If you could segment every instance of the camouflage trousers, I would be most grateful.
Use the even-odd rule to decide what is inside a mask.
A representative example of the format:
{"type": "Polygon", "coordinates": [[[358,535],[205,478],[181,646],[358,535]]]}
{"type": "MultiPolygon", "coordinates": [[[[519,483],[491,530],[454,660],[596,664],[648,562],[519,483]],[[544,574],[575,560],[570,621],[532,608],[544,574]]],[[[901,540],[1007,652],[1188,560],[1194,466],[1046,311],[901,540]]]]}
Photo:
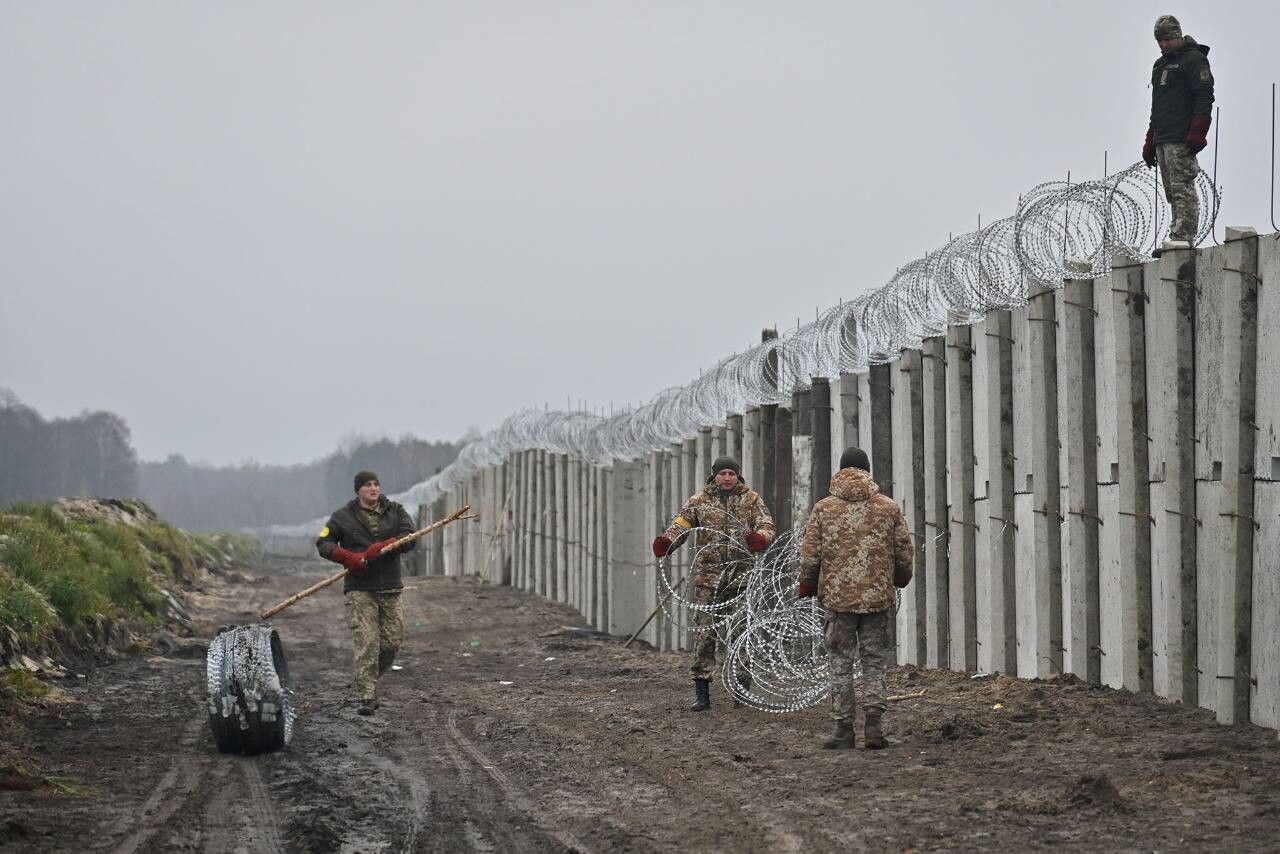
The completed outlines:
{"type": "MultiPolygon", "coordinates": [[[[720,632],[708,629],[694,634],[693,660],[690,670],[694,679],[712,679],[716,668],[717,647],[724,649],[724,645],[720,640],[720,632]]],[[[715,622],[731,616],[723,609],[713,613],[702,611],[694,611],[694,625],[698,627],[708,627],[715,622]]],[[[716,601],[716,588],[700,585],[695,587],[693,603],[699,605],[710,605],[716,601]]],[[[731,587],[721,592],[721,599],[730,599],[742,592],[737,587],[731,587]]],[[[734,636],[730,637],[730,644],[734,641],[737,633],[744,624],[740,621],[731,620],[731,628],[734,632],[734,636]]]]}
{"type": "Polygon", "coordinates": [[[1184,240],[1194,243],[1199,224],[1200,212],[1199,200],[1195,189],[1195,182],[1199,169],[1196,158],[1184,143],[1166,143],[1156,146],[1157,159],[1167,200],[1172,210],[1172,221],[1170,229],[1170,240],[1184,240]]]}
{"type": "Polygon", "coordinates": [[[393,663],[403,638],[403,613],[400,590],[384,591],[347,591],[346,596],[346,615],[353,639],[355,658],[354,686],[357,697],[362,700],[375,698],[375,682],[393,663]]]}
{"type": "Polygon", "coordinates": [[[829,659],[833,719],[853,723],[855,706],[854,668],[860,657],[862,668],[862,699],[865,710],[885,711],[885,676],[887,664],[894,656],[894,648],[889,629],[893,615],[891,609],[867,614],[839,612],[830,612],[827,618],[825,638],[829,659]]]}

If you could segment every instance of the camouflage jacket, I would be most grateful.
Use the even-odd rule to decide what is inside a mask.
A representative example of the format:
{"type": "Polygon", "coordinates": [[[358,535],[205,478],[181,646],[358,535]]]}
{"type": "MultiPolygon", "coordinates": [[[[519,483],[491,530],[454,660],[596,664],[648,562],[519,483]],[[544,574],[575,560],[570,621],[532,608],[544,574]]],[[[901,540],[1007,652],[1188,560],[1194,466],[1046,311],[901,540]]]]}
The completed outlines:
{"type": "Polygon", "coordinates": [[[664,535],[673,541],[673,550],[682,544],[691,529],[697,528],[695,545],[698,550],[691,571],[694,584],[701,587],[715,587],[723,570],[728,567],[737,575],[752,565],[744,541],[746,533],[757,531],[770,543],[775,535],[775,525],[760,495],[740,481],[725,495],[713,482],[689,499],[664,535]]]}
{"type": "Polygon", "coordinates": [[[893,607],[895,601],[894,582],[896,572],[904,586],[911,574],[914,549],[903,512],[890,497],[882,495],[869,473],[857,468],[844,468],[832,477],[829,496],[816,503],[807,523],[800,548],[800,582],[818,585],[818,600],[831,612],[873,613],[893,607]]]}

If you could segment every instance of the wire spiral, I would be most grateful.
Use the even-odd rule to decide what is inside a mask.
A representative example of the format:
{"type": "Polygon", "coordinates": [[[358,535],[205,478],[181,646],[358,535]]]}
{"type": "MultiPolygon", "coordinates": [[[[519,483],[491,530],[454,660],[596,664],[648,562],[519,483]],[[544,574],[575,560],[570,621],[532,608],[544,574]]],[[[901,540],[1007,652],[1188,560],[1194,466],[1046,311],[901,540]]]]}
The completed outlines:
{"type": "MultiPolygon", "coordinates": [[[[722,360],[690,384],[663,389],[646,404],[603,417],[584,411],[523,410],[513,414],[494,430],[464,447],[455,461],[433,477],[393,497],[411,508],[431,502],[468,480],[477,470],[503,462],[512,453],[535,449],[567,454],[603,465],[619,459],[635,459],[695,433],[702,425],[719,422],[730,412],[742,412],[751,406],[786,403],[793,391],[807,387],[811,378],[865,372],[872,365],[894,361],[904,349],[920,349],[925,338],[944,334],[949,325],[978,323],[989,311],[1024,305],[1033,289],[1060,287],[1065,279],[1089,280],[1108,274],[1116,254],[1143,262],[1167,235],[1170,216],[1156,172],[1140,162],[1098,181],[1043,183],[1023,194],[1013,215],[954,238],[922,258],[908,262],[883,286],[824,311],[814,322],[722,360]]],[[[1196,244],[1207,238],[1217,218],[1221,196],[1203,169],[1194,183],[1202,208],[1196,244]]],[[[270,536],[312,536],[323,519],[300,525],[271,527],[270,536]]]]}

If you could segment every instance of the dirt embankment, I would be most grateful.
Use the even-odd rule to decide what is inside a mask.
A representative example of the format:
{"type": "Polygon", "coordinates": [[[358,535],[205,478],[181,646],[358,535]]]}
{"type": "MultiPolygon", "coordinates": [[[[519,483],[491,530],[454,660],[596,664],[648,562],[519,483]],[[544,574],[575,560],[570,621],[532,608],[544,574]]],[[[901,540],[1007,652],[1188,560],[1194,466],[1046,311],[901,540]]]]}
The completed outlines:
{"type": "MultiPolygon", "coordinates": [[[[0,843],[16,851],[771,851],[1060,849],[1273,850],[1280,825],[1280,755],[1275,732],[1251,726],[1221,727],[1206,712],[1066,680],[1036,682],[907,669],[892,672],[894,694],[925,694],[893,703],[886,720],[888,750],[827,752],[817,747],[830,725],[824,708],[779,716],[732,708],[716,685],[711,714],[690,714],[686,657],[621,646],[616,640],[562,631],[582,621],[570,610],[522,593],[465,579],[413,579],[405,595],[407,633],[400,664],[381,684],[382,707],[374,718],[360,718],[348,700],[350,651],[340,591],[325,591],[276,618],[296,681],[297,731],[288,751],[257,757],[228,757],[215,752],[204,715],[203,661],[162,655],[122,660],[68,687],[70,699],[32,719],[32,750],[62,787],[0,792],[0,843]]],[[[207,638],[222,622],[248,622],[259,609],[321,577],[327,565],[276,562],[263,567],[253,584],[218,584],[190,600],[196,631],[207,638]]]]}

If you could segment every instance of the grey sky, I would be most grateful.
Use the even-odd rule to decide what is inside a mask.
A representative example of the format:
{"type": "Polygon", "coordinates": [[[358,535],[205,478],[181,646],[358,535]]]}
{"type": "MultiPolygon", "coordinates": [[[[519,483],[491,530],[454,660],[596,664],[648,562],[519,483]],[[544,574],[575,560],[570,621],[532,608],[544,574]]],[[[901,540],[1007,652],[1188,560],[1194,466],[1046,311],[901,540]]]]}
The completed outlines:
{"type": "Polygon", "coordinates": [[[1136,161],[1146,126],[1155,15],[1172,11],[1211,52],[1221,112],[1222,223],[1269,230],[1270,84],[1279,78],[1280,3],[1266,2],[1121,3],[1117,2],[858,3],[518,2],[394,3],[0,2],[0,383],[48,417],[101,407],[125,417],[146,460],[177,452],[204,462],[303,462],[327,453],[352,432],[456,439],[470,424],[488,430],[518,407],[584,401],[594,409],[644,400],[757,339],[761,326],[782,325],[883,283],[898,266],[963,231],[1013,212],[1018,194],[1048,179],[1101,176],[1105,148],[1113,169],[1136,161]]]}

